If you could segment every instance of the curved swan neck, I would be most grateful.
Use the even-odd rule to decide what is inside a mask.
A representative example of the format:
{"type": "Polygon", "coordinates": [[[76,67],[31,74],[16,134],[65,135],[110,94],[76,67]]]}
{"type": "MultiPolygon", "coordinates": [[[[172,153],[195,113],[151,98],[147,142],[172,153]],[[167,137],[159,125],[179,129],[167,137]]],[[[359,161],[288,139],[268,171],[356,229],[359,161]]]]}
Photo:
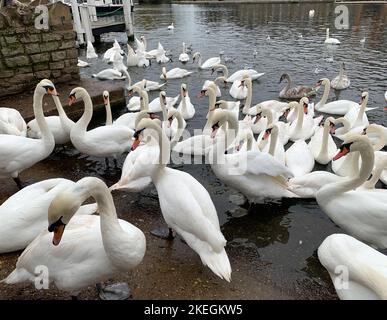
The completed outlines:
{"type": "Polygon", "coordinates": [[[75,187],[82,202],[91,196],[96,200],[100,217],[100,224],[102,240],[106,254],[114,265],[119,268],[125,268],[128,259],[136,258],[136,254],[133,254],[130,258],[131,252],[127,251],[128,246],[135,247],[138,245],[138,241],[137,237],[131,237],[128,233],[123,230],[118,221],[114,202],[111,194],[105,183],[100,179],[92,177],[87,177],[78,181],[75,187]],[[126,257],[123,260],[122,257],[126,257]]]}
{"type": "Polygon", "coordinates": [[[366,188],[370,189],[374,189],[376,184],[380,178],[381,175],[383,171],[387,166],[387,157],[385,157],[385,158],[377,163],[372,173],[371,179],[370,179],[363,184],[363,187],[366,188]]]}
{"type": "Polygon", "coordinates": [[[319,155],[326,155],[328,151],[328,144],[329,132],[330,126],[329,128],[329,123],[324,123],[323,132],[322,143],[319,155]]]}
{"type": "Polygon", "coordinates": [[[302,130],[304,118],[304,113],[303,106],[300,104],[298,104],[297,107],[297,121],[295,130],[296,132],[300,132],[302,130]]]}
{"type": "Polygon", "coordinates": [[[330,90],[330,82],[326,82],[324,86],[324,91],[321,99],[319,103],[319,106],[320,108],[324,106],[326,103],[327,102],[330,90]]]}
{"type": "Polygon", "coordinates": [[[228,111],[224,111],[227,113],[227,118],[225,122],[222,127],[224,129],[227,124],[227,130],[225,130],[225,135],[219,139],[217,139],[217,140],[216,147],[214,143],[215,151],[220,157],[224,156],[225,151],[229,148],[237,136],[238,135],[239,127],[239,123],[238,121],[232,112],[227,110],[228,111]]]}
{"type": "Polygon", "coordinates": [[[175,116],[177,120],[178,124],[176,133],[174,137],[173,138],[170,143],[171,145],[172,146],[178,142],[183,133],[184,129],[184,120],[180,112],[176,112],[175,116]]]}
{"type": "Polygon", "coordinates": [[[210,88],[209,88],[206,90],[208,91],[209,101],[209,110],[210,112],[215,109],[216,97],[215,91],[210,88]]]}
{"type": "Polygon", "coordinates": [[[274,157],[275,155],[275,151],[278,139],[278,130],[273,130],[273,132],[271,134],[271,138],[269,150],[269,154],[273,156],[274,157]]]}
{"type": "Polygon", "coordinates": [[[51,131],[50,131],[46,121],[44,115],[42,103],[43,101],[44,93],[41,93],[38,89],[38,87],[36,87],[34,92],[33,101],[33,109],[35,117],[36,120],[40,130],[41,131],[42,139],[41,139],[46,147],[49,148],[55,145],[55,142],[54,137],[51,131]]]}
{"type": "Polygon", "coordinates": [[[225,65],[221,64],[220,63],[217,67],[217,69],[221,69],[224,77],[227,79],[229,75],[228,69],[225,65]]]}
{"type": "Polygon", "coordinates": [[[82,131],[86,132],[88,124],[89,124],[92,118],[93,112],[92,100],[91,100],[90,96],[86,90],[82,88],[80,90],[81,94],[80,97],[84,102],[84,112],[83,114],[76,124],[76,126],[82,130],[82,131]]]}
{"type": "Polygon", "coordinates": [[[243,113],[247,113],[249,110],[251,106],[252,98],[252,83],[250,78],[246,78],[245,81],[247,88],[247,96],[245,102],[244,108],[243,109],[243,113]]]}
{"type": "Polygon", "coordinates": [[[377,130],[378,138],[378,143],[373,146],[373,150],[375,151],[379,151],[379,150],[383,149],[386,144],[386,136],[382,130],[383,129],[378,128],[377,130]]]}
{"type": "Polygon", "coordinates": [[[363,124],[362,123],[362,122],[365,112],[366,106],[368,102],[368,94],[363,100],[359,109],[358,115],[357,118],[355,122],[355,126],[363,124]]]}
{"type": "Polygon", "coordinates": [[[202,58],[200,53],[197,53],[196,56],[197,58],[198,56],[197,60],[198,58],[197,62],[198,60],[198,66],[200,67],[202,64],[202,58]]]}

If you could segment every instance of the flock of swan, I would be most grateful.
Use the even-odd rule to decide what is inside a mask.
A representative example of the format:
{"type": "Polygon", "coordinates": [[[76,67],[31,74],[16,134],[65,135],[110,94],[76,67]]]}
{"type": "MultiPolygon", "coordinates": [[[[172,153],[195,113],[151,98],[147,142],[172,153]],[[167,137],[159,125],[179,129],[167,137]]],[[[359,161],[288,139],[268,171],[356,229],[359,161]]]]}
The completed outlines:
{"type": "MultiPolygon", "coordinates": [[[[1,281],[10,284],[34,280],[37,265],[47,266],[51,281],[59,289],[75,295],[84,288],[104,280],[115,274],[133,269],[141,263],[146,251],[146,239],[144,233],[132,224],[117,217],[112,191],[140,192],[152,184],[156,187],[162,214],[168,228],[153,233],[171,241],[177,233],[199,256],[203,264],[224,280],[231,281],[232,269],[225,249],[226,240],[220,229],[217,211],[207,190],[191,174],[169,167],[173,155],[198,155],[209,157],[212,171],[219,180],[243,194],[251,203],[284,198],[314,198],[322,210],[349,235],[335,234],[328,236],[318,249],[319,259],[334,280],[336,267],[343,264],[349,268],[349,287],[344,289],[336,288],[339,297],[344,299],[363,298],[387,299],[387,257],[378,251],[387,247],[387,191],[376,187],[378,179],[387,184],[387,154],[382,150],[387,144],[387,127],[369,123],[367,116],[369,93],[363,92],[358,101],[342,100],[328,102],[331,87],[343,89],[351,85],[343,65],[338,76],[331,81],[327,78],[319,79],[314,86],[293,86],[289,74],[282,74],[280,81],[287,81],[287,85],[279,94],[280,100],[252,101],[252,83],[264,75],[252,69],[240,70],[231,75],[218,56],[203,61],[199,51],[190,56],[185,42],[178,60],[183,64],[192,59],[198,61],[198,68],[213,72],[222,72],[221,76],[204,82],[199,96],[208,98],[208,111],[202,134],[184,138],[183,133],[188,121],[195,116],[195,105],[190,101],[188,84],[180,83],[180,96],[169,98],[163,88],[167,81],[184,78],[194,72],[179,68],[167,69],[166,65],[161,68],[161,82],[144,79],[133,84],[128,67],[150,67],[152,58],[164,64],[170,61],[160,42],[156,50],[147,51],[146,38],[136,39],[137,49],[128,48],[126,66],[123,60],[123,52],[117,41],[104,55],[104,60],[112,62],[113,68],[103,70],[94,76],[100,79],[126,79],[126,88],[131,98],[127,106],[128,112],[113,121],[110,108],[109,93],[104,90],[103,97],[106,108],[106,124],[87,130],[93,114],[93,105],[89,93],[83,87],[75,87],[69,94],[69,105],[81,99],[85,105],[83,115],[75,122],[68,118],[61,104],[54,84],[48,78],[39,82],[34,90],[33,107],[35,118],[27,124],[15,109],[0,108],[0,174],[2,178],[12,177],[20,189],[0,206],[0,254],[24,249],[13,272],[1,281]],[[85,177],[76,182],[62,178],[48,179],[25,187],[18,174],[51,155],[55,146],[70,143],[82,154],[115,159],[127,153],[119,181],[109,187],[98,177],[85,177]],[[42,102],[45,95],[53,97],[59,116],[44,117],[42,102]],[[318,104],[310,103],[309,98],[317,94],[320,87],[325,88],[318,104]],[[152,90],[160,90],[159,97],[149,103],[148,93],[152,90]],[[316,164],[332,166],[332,170],[313,171],[316,164]],[[228,93],[235,100],[226,100],[223,96],[228,85],[228,93]],[[83,204],[91,196],[96,203],[83,204]],[[338,148],[335,140],[343,140],[338,148]],[[161,119],[155,114],[161,112],[161,119]]],[[[119,298],[124,294],[117,289],[109,290],[119,298]]]]}

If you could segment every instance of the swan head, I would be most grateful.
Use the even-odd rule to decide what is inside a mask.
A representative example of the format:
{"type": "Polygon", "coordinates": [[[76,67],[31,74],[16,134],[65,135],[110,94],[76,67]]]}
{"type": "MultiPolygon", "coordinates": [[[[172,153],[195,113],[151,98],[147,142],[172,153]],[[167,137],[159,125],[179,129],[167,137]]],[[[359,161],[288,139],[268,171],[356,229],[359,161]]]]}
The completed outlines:
{"type": "Polygon", "coordinates": [[[79,194],[83,189],[81,191],[81,187],[75,185],[58,193],[51,203],[48,209],[48,231],[54,233],[52,242],[55,246],[59,245],[66,226],[74,215],[81,205],[79,194]]]}
{"type": "Polygon", "coordinates": [[[361,99],[359,103],[361,106],[363,103],[367,103],[368,102],[369,94],[368,92],[364,91],[363,93],[362,91],[361,98],[361,99]]]}
{"type": "Polygon", "coordinates": [[[330,132],[332,135],[335,134],[335,120],[334,118],[330,116],[331,117],[327,117],[324,122],[324,127],[329,127],[330,132]]]}
{"type": "Polygon", "coordinates": [[[228,105],[227,101],[223,100],[220,100],[216,102],[215,105],[214,109],[210,110],[211,111],[215,110],[216,108],[227,109],[228,109],[228,105]]]}
{"type": "Polygon", "coordinates": [[[103,98],[104,104],[105,106],[109,104],[109,93],[106,89],[104,92],[103,90],[103,98]]]}
{"type": "Polygon", "coordinates": [[[187,96],[187,86],[184,82],[183,84],[182,82],[181,87],[182,96],[185,97],[187,96]]]}
{"type": "Polygon", "coordinates": [[[179,117],[180,115],[179,110],[178,112],[175,108],[171,107],[173,108],[170,108],[167,114],[167,119],[169,123],[169,126],[171,126],[174,119],[179,117]]]}
{"type": "Polygon", "coordinates": [[[317,90],[319,89],[321,85],[326,86],[327,84],[331,84],[330,83],[329,79],[325,78],[321,78],[323,79],[320,79],[316,82],[315,87],[316,91],[317,90]]]}
{"type": "Polygon", "coordinates": [[[299,104],[303,107],[304,114],[308,114],[308,110],[309,100],[307,97],[302,97],[300,100],[299,104]]]}
{"type": "Polygon", "coordinates": [[[164,104],[165,105],[167,104],[166,97],[166,93],[165,91],[161,91],[159,95],[160,103],[164,104]]]}
{"type": "Polygon", "coordinates": [[[198,59],[201,55],[200,52],[195,52],[192,57],[193,61],[194,62],[197,57],[198,59]]]}
{"type": "Polygon", "coordinates": [[[289,82],[289,78],[290,78],[288,74],[286,73],[285,73],[281,75],[279,82],[280,83],[285,80],[288,80],[289,82]]]}
{"type": "Polygon", "coordinates": [[[219,109],[215,109],[213,112],[213,114],[209,122],[209,126],[212,128],[211,137],[211,138],[215,138],[217,132],[219,128],[223,126],[228,120],[228,110],[219,109]]]}
{"type": "Polygon", "coordinates": [[[272,124],[268,126],[265,131],[264,136],[263,134],[262,140],[267,140],[271,134],[278,134],[278,126],[276,124],[272,124]]]}
{"type": "Polygon", "coordinates": [[[344,138],[343,144],[340,146],[339,151],[334,157],[333,160],[337,160],[351,152],[364,150],[366,148],[371,148],[371,149],[373,153],[373,150],[371,146],[371,143],[368,137],[364,135],[360,135],[355,133],[347,133],[344,138]]]}
{"type": "Polygon", "coordinates": [[[83,98],[86,93],[87,95],[87,92],[84,88],[80,87],[76,87],[70,92],[69,97],[68,105],[70,106],[76,102],[78,98],[83,98]]]}
{"type": "Polygon", "coordinates": [[[42,79],[38,84],[36,88],[37,92],[41,93],[42,95],[47,94],[54,96],[59,96],[54,85],[51,80],[46,79],[42,79]]]}
{"type": "Polygon", "coordinates": [[[166,79],[167,81],[167,72],[165,67],[162,67],[162,75],[165,81],[166,79]]]}
{"type": "Polygon", "coordinates": [[[139,94],[141,94],[143,90],[140,86],[136,85],[134,85],[128,88],[128,95],[129,97],[133,96],[134,91],[135,92],[139,94]]]}
{"type": "Polygon", "coordinates": [[[135,120],[135,128],[141,120],[145,118],[154,119],[158,119],[158,116],[154,113],[147,110],[143,110],[138,113],[135,120]]]}

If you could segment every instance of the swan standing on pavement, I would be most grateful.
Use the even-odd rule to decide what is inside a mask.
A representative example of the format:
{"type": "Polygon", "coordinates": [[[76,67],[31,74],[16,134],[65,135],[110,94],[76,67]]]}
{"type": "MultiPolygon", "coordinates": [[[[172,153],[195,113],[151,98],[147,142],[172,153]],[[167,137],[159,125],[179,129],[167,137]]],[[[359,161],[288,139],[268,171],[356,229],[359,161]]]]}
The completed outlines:
{"type": "MultiPolygon", "coordinates": [[[[60,100],[58,96],[52,96],[57,109],[59,116],[51,116],[45,117],[46,122],[50,130],[54,137],[55,144],[60,145],[65,144],[70,141],[70,133],[71,129],[74,124],[72,120],[68,118],[64,110],[60,100]]],[[[28,136],[32,138],[41,138],[42,136],[37,120],[33,118],[27,125],[29,129],[28,132],[28,136]]]]}
{"type": "Polygon", "coordinates": [[[342,90],[347,89],[350,85],[350,81],[348,77],[345,73],[345,66],[344,62],[343,62],[340,67],[340,70],[339,75],[334,78],[331,82],[331,87],[336,90],[342,90]]]}
{"type": "Polygon", "coordinates": [[[159,198],[160,206],[164,219],[170,229],[168,234],[170,239],[173,234],[172,230],[176,231],[194,251],[198,253],[204,265],[207,265],[215,274],[229,282],[231,279],[231,268],[227,254],[224,248],[226,244],[226,240],[221,232],[218,217],[215,207],[207,190],[195,179],[188,173],[166,167],[166,163],[169,163],[170,148],[168,140],[161,128],[155,123],[148,119],[143,119],[137,126],[135,136],[134,149],[143,139],[148,144],[158,147],[159,157],[158,163],[153,165],[148,166],[147,175],[151,177],[156,188],[159,198]],[[171,190],[178,190],[178,192],[171,192],[171,190]]]}
{"type": "Polygon", "coordinates": [[[15,109],[11,108],[2,107],[0,110],[0,134],[7,134],[26,137],[27,133],[27,127],[26,123],[24,119],[21,115],[20,112],[15,109]]]}
{"type": "Polygon", "coordinates": [[[195,113],[195,108],[191,102],[190,98],[188,93],[187,86],[184,82],[182,85],[181,83],[181,94],[180,92],[181,101],[177,109],[181,114],[185,120],[193,118],[193,117],[195,113]]]}
{"type": "MultiPolygon", "coordinates": [[[[125,220],[118,219],[112,196],[103,181],[94,177],[86,177],[59,193],[52,202],[48,210],[48,231],[43,231],[26,249],[18,259],[15,270],[3,281],[9,284],[13,284],[28,281],[35,281],[36,267],[43,265],[48,268],[51,282],[60,290],[67,291],[74,295],[84,288],[94,284],[108,279],[115,275],[126,272],[136,267],[143,259],[146,248],[146,240],[142,231],[125,220]],[[87,198],[94,197],[98,205],[99,216],[74,216],[76,211],[87,198]]],[[[115,295],[115,299],[123,298],[123,293],[115,287],[115,291],[105,290],[111,295],[115,295]]]]}
{"type": "Polygon", "coordinates": [[[4,134],[0,134],[0,177],[12,177],[20,189],[23,187],[19,178],[19,173],[49,156],[55,147],[55,143],[53,135],[50,131],[44,116],[42,104],[43,98],[45,94],[56,96],[58,95],[54,85],[50,80],[44,79],[38,83],[35,89],[33,99],[33,106],[34,114],[42,134],[42,139],[34,139],[18,136],[4,134]]]}
{"type": "Polygon", "coordinates": [[[360,172],[349,178],[343,178],[338,182],[328,184],[323,187],[317,192],[316,197],[317,202],[323,211],[338,225],[352,235],[365,242],[382,249],[387,247],[387,204],[385,200],[387,196],[387,190],[378,189],[368,190],[361,189],[354,190],[363,184],[369,177],[374,166],[374,151],[368,137],[355,134],[349,134],[340,148],[340,152],[334,157],[334,161],[345,155],[356,151],[360,153],[361,160],[361,167],[360,172]]]}
{"type": "MultiPolygon", "coordinates": [[[[61,178],[44,180],[33,184],[26,187],[9,197],[0,207],[0,253],[12,252],[23,249],[31,243],[39,233],[47,227],[47,210],[52,200],[57,194],[70,186],[75,184],[73,181],[61,178]]],[[[90,204],[81,207],[76,214],[87,215],[94,213],[97,209],[96,204],[90,204]]]]}
{"type": "Polygon", "coordinates": [[[72,90],[69,96],[69,105],[73,104],[78,98],[84,101],[85,108],[82,116],[74,125],[71,130],[70,135],[71,140],[75,148],[80,152],[89,155],[100,157],[112,157],[115,159],[123,153],[130,150],[132,135],[133,137],[133,130],[125,126],[115,124],[107,126],[101,126],[88,131],[87,127],[91,120],[93,112],[93,108],[91,99],[87,91],[84,88],[78,87],[72,90]]]}
{"type": "Polygon", "coordinates": [[[202,62],[202,58],[200,52],[196,52],[193,56],[193,61],[194,63],[197,58],[199,68],[204,69],[209,69],[213,67],[215,65],[220,63],[221,62],[221,58],[219,57],[214,57],[207,59],[203,64],[202,62]]]}
{"type": "Polygon", "coordinates": [[[387,300],[387,256],[358,240],[348,235],[342,234],[334,234],[327,237],[318,248],[318,257],[322,265],[327,269],[329,273],[338,295],[341,300],[387,300]],[[346,269],[345,273],[349,278],[344,280],[344,268],[346,269]]]}

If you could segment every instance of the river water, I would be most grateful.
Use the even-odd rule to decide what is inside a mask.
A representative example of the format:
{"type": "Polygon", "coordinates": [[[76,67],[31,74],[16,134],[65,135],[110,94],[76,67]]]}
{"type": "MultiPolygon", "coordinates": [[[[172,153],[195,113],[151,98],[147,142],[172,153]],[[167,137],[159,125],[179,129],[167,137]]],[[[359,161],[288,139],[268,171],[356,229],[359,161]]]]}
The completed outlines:
{"type": "MultiPolygon", "coordinates": [[[[159,41],[172,56],[173,62],[167,64],[167,69],[180,66],[196,72],[185,79],[197,114],[186,126],[190,131],[203,127],[208,107],[208,100],[196,97],[205,79],[214,79],[209,70],[199,70],[192,60],[184,66],[177,60],[184,40],[194,51],[200,51],[204,60],[224,52],[223,59],[231,72],[247,67],[266,73],[259,82],[253,81],[253,104],[270,99],[277,99],[282,84],[277,83],[282,73],[288,72],[297,84],[312,85],[322,77],[332,78],[338,74],[340,63],[344,61],[351,81],[351,87],[340,94],[341,99],[359,100],[361,91],[369,90],[369,107],[380,107],[368,113],[370,121],[386,125],[384,93],[387,88],[387,42],[386,27],[387,5],[349,5],[349,29],[337,30],[334,24],[334,4],[305,3],[301,4],[218,4],[214,5],[186,4],[139,5],[135,7],[134,18],[135,35],[147,37],[148,50],[156,48],[159,41]],[[324,44],[326,27],[331,29],[331,36],[340,39],[342,44],[336,48],[327,48],[324,44]],[[314,18],[309,18],[308,13],[311,8],[316,11],[314,18]],[[173,21],[175,26],[174,32],[166,28],[173,21]],[[364,45],[359,40],[366,38],[364,45]],[[259,53],[254,57],[253,51],[259,53]]],[[[223,232],[229,243],[229,247],[253,250],[256,254],[252,257],[261,263],[258,273],[262,271],[274,286],[289,288],[287,297],[329,298],[334,296],[330,278],[317,259],[316,250],[325,238],[332,233],[343,232],[319,208],[314,200],[284,200],[278,203],[268,203],[249,206],[237,204],[238,193],[217,179],[208,165],[185,165],[178,168],[192,174],[209,191],[217,209],[223,232]],[[295,294],[304,290],[307,294],[295,294]]],[[[109,186],[118,180],[121,171],[106,170],[104,160],[79,155],[76,151],[67,150],[68,159],[59,165],[61,172],[70,172],[72,178],[90,175],[102,176],[109,186]]],[[[138,196],[128,195],[128,206],[135,207],[132,200],[138,201],[150,211],[159,211],[155,190],[151,188],[138,196]]],[[[144,78],[159,81],[162,66],[154,63],[148,68],[129,68],[134,83],[144,78]]],[[[104,53],[116,37],[126,51],[126,34],[116,33],[103,35],[101,44],[95,46],[97,53],[104,53]]],[[[100,59],[91,62],[91,67],[80,70],[83,76],[88,77],[109,66],[100,59]]],[[[165,88],[169,97],[179,94],[181,80],[169,80],[165,88]]],[[[222,90],[222,99],[231,100],[227,90],[222,90]]],[[[53,155],[49,161],[57,164],[60,157],[53,155]]],[[[126,107],[113,111],[116,115],[126,112],[126,107]]],[[[158,91],[150,93],[150,100],[158,96],[158,91]]],[[[80,58],[84,59],[85,51],[80,49],[80,58]]],[[[94,123],[102,123],[103,116],[94,123]]],[[[321,98],[321,89],[316,99],[321,98]]],[[[332,92],[331,99],[337,98],[332,92]]],[[[245,298],[256,298],[251,295],[245,298]]]]}
{"type": "MultiPolygon", "coordinates": [[[[333,4],[306,3],[302,4],[258,4],[188,5],[169,4],[136,6],[134,14],[135,36],[146,36],[149,50],[156,48],[159,41],[172,56],[173,62],[166,65],[168,69],[179,66],[196,72],[183,80],[188,84],[192,103],[196,106],[196,116],[188,122],[188,130],[202,128],[208,108],[208,100],[196,97],[205,79],[214,79],[209,70],[199,70],[192,60],[184,66],[177,60],[183,41],[192,46],[193,52],[200,51],[204,60],[210,57],[217,56],[223,51],[222,60],[226,62],[230,73],[246,67],[265,73],[259,82],[253,81],[253,103],[270,99],[276,99],[283,84],[278,84],[281,73],[288,72],[297,84],[312,85],[322,77],[332,78],[338,74],[340,63],[344,61],[352,86],[338,95],[331,92],[330,97],[358,101],[362,90],[367,90],[370,96],[368,106],[380,108],[367,113],[370,121],[386,125],[384,93],[387,88],[387,42],[386,27],[387,5],[349,5],[349,29],[335,29],[334,20],[336,16],[333,4]],[[330,28],[331,36],[340,39],[342,45],[328,49],[324,44],[326,27],[330,28]],[[314,18],[309,18],[308,13],[311,8],[316,11],[314,18]],[[174,32],[166,29],[174,21],[174,32]],[[359,43],[365,37],[365,44],[359,43]],[[254,57],[253,51],[259,53],[254,57]]],[[[256,248],[262,261],[267,262],[267,267],[274,282],[283,283],[310,278],[315,279],[316,291],[322,280],[328,286],[330,281],[316,256],[316,250],[327,235],[342,232],[320,209],[315,201],[301,200],[255,205],[249,208],[238,206],[233,199],[236,193],[216,178],[208,165],[185,165],[179,169],[189,172],[208,189],[216,206],[225,236],[232,244],[256,248]]],[[[134,67],[129,69],[134,83],[144,78],[158,81],[162,66],[155,63],[147,69],[134,67]]],[[[103,43],[95,49],[102,54],[115,38],[123,45],[126,41],[125,35],[117,33],[102,36],[103,43]]],[[[165,88],[169,97],[179,94],[181,80],[169,80],[165,88]]],[[[88,76],[104,68],[104,63],[93,63],[92,68],[81,70],[88,76]]],[[[222,90],[222,98],[231,99],[226,90],[222,90]]],[[[153,91],[150,100],[158,96],[158,92],[153,91]]],[[[316,99],[320,98],[323,90],[320,91],[316,99]]],[[[124,108],[117,113],[125,112],[124,108]]]]}

